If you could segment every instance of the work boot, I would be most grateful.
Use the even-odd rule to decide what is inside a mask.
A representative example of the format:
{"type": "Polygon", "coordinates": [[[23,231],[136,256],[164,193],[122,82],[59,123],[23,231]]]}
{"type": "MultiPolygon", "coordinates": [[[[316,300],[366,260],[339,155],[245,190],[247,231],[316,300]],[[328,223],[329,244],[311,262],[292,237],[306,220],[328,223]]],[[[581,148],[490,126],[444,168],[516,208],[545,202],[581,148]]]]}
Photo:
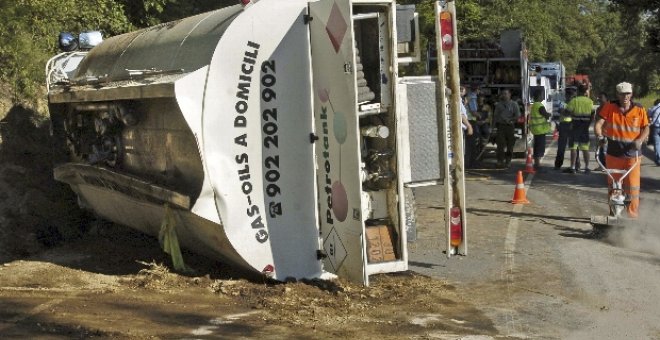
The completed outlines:
{"type": "Polygon", "coordinates": [[[561,170],[561,168],[563,164],[563,162],[561,163],[556,160],[555,161],[554,166],[554,170],[561,170]]]}

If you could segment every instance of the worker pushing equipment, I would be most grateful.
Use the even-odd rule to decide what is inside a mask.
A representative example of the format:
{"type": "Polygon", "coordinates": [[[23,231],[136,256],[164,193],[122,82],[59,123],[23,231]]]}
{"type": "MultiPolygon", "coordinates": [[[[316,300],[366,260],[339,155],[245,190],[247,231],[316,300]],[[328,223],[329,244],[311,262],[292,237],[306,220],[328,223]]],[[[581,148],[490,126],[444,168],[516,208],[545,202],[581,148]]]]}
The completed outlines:
{"type": "Polygon", "coordinates": [[[608,203],[609,209],[609,216],[597,215],[593,215],[591,218],[591,223],[596,227],[621,226],[623,222],[623,211],[629,207],[631,201],[631,197],[625,194],[623,183],[632,171],[634,169],[638,166],[641,161],[638,152],[632,165],[626,169],[608,168],[603,164],[598,156],[600,149],[604,147],[600,143],[595,152],[596,157],[595,158],[600,167],[604,170],[608,177],[608,182],[612,184],[609,193],[608,203]]]}
{"type": "Polygon", "coordinates": [[[604,220],[592,217],[592,222],[595,226],[600,224],[611,225],[617,223],[625,206],[628,217],[633,218],[638,218],[640,187],[640,165],[639,154],[643,143],[649,135],[649,123],[645,109],[632,101],[632,84],[624,82],[616,86],[618,101],[606,104],[599,112],[599,116],[594,128],[595,134],[599,139],[599,146],[597,151],[607,143],[606,168],[601,164],[608,174],[608,179],[610,199],[610,216],[604,220]]]}

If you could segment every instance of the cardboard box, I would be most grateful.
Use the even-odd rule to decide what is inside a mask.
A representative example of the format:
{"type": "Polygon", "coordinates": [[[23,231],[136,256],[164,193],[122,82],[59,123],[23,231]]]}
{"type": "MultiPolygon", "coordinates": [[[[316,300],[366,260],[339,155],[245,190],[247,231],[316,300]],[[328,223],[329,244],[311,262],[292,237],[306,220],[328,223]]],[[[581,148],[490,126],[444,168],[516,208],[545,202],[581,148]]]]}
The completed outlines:
{"type": "Polygon", "coordinates": [[[367,259],[369,263],[376,263],[396,260],[396,256],[393,245],[393,238],[389,227],[385,225],[380,225],[376,226],[366,226],[367,252],[367,259]]]}

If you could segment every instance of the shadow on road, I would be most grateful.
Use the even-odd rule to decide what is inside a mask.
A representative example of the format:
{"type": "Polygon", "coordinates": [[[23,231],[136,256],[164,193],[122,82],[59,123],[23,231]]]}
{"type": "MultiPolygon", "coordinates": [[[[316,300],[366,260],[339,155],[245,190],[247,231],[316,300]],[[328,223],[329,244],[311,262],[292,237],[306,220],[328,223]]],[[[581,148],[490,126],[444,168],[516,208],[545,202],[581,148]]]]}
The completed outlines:
{"type": "Polygon", "coordinates": [[[528,221],[529,222],[540,221],[545,224],[555,226],[561,227],[562,225],[551,222],[554,221],[573,222],[584,223],[589,223],[591,219],[582,217],[561,216],[555,215],[545,215],[532,213],[520,212],[520,213],[508,211],[497,210],[493,209],[471,208],[467,207],[467,212],[482,216],[507,215],[528,221]]]}
{"type": "MultiPolygon", "coordinates": [[[[605,173],[598,171],[593,171],[599,166],[594,158],[594,150],[590,151],[590,159],[589,168],[592,173],[586,174],[582,171],[575,174],[564,173],[560,170],[553,170],[556,149],[551,147],[552,143],[551,136],[548,136],[547,142],[548,150],[552,150],[544,156],[542,172],[534,173],[533,182],[545,185],[564,186],[587,188],[605,189],[607,178],[605,173]]],[[[493,157],[482,160],[482,168],[472,170],[468,169],[468,173],[477,171],[480,176],[487,176],[488,179],[499,180],[509,183],[515,184],[516,175],[518,171],[522,171],[526,179],[530,176],[524,172],[526,167],[526,159],[522,158],[514,159],[510,167],[506,169],[498,169],[494,166],[496,161],[493,157]]],[[[660,192],[660,178],[656,175],[658,168],[653,162],[654,156],[654,152],[651,146],[645,145],[642,149],[642,192],[660,192]]],[[[570,164],[570,159],[569,152],[565,154],[563,170],[570,164]]],[[[595,145],[596,141],[592,139],[591,146],[595,145]]]]}
{"type": "Polygon", "coordinates": [[[593,239],[600,240],[606,238],[606,234],[597,232],[593,229],[583,229],[567,227],[557,226],[556,225],[555,230],[562,231],[559,235],[564,237],[586,239],[593,239]]]}

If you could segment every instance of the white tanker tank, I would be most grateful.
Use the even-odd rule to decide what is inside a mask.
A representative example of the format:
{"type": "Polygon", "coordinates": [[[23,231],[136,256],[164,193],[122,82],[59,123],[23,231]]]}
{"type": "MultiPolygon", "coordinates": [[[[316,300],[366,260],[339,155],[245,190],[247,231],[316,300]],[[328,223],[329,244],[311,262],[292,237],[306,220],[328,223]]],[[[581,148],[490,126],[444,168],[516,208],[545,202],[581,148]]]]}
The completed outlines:
{"type": "Polygon", "coordinates": [[[278,279],[323,277],[328,271],[367,284],[370,274],[407,270],[407,254],[403,207],[402,161],[397,123],[400,118],[395,107],[396,61],[395,3],[391,1],[355,0],[263,0],[243,6],[237,5],[107,39],[87,53],[73,72],[61,72],[66,53],[49,62],[49,103],[54,135],[70,153],[70,161],[55,168],[55,178],[72,186],[82,206],[105,218],[157,236],[169,209],[176,217],[176,233],[182,246],[242,268],[278,279]]]}

